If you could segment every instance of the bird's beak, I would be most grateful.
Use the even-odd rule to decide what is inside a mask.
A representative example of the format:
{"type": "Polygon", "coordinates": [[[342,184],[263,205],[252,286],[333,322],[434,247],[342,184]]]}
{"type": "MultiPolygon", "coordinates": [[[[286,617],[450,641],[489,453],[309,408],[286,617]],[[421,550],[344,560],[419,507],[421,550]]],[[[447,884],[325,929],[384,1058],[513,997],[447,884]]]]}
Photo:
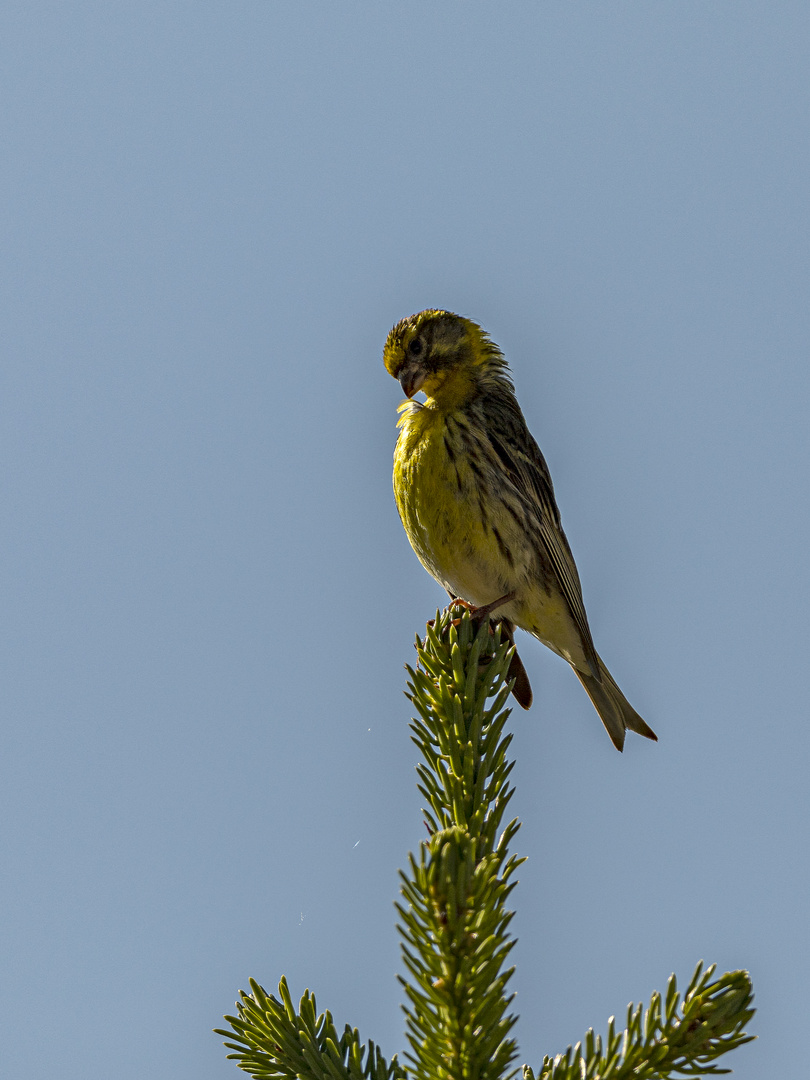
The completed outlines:
{"type": "Polygon", "coordinates": [[[406,364],[401,370],[398,378],[404,393],[410,399],[413,395],[419,391],[426,379],[426,371],[422,368],[416,365],[410,364],[406,364]]]}

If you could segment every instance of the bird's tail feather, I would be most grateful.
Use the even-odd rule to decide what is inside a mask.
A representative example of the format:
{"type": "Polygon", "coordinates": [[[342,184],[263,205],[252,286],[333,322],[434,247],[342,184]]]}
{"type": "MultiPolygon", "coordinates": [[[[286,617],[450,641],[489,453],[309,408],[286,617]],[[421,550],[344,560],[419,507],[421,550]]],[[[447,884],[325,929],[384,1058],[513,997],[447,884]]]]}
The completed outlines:
{"type": "Polygon", "coordinates": [[[601,682],[588,672],[584,673],[574,667],[575,672],[588,694],[614,745],[619,751],[623,750],[626,730],[630,730],[657,742],[657,736],[627,701],[601,659],[597,657],[599,662],[601,682]]]}

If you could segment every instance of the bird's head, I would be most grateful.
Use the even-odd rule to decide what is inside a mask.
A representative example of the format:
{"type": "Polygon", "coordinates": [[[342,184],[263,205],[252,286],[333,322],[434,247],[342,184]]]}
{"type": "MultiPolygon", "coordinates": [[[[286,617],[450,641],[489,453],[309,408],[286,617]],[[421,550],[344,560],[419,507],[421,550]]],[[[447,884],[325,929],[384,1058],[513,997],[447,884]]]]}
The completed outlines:
{"type": "Polygon", "coordinates": [[[466,318],[446,311],[429,309],[400,321],[390,332],[384,348],[384,361],[387,371],[399,381],[406,396],[410,398],[420,390],[442,405],[460,405],[474,393],[487,375],[501,374],[506,366],[500,351],[477,324],[466,318]]]}

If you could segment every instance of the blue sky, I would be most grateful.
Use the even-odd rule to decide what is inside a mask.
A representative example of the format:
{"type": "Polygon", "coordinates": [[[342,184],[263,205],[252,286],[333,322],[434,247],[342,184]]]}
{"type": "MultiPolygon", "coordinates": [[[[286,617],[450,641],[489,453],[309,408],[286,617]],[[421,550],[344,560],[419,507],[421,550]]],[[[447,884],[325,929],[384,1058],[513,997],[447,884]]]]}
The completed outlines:
{"type": "Polygon", "coordinates": [[[808,918],[808,226],[809,10],[798,2],[519,3],[43,2],[8,3],[0,20],[3,82],[1,455],[2,521],[0,1008],[7,1076],[219,1079],[238,1074],[211,1033],[251,975],[272,990],[281,974],[391,1053],[404,1048],[393,906],[399,868],[423,837],[402,668],[443,594],[412,556],[392,502],[390,471],[399,388],[381,366],[382,343],[395,320],[428,306],[448,307],[482,323],[506,352],[526,417],[549,462],[599,651],[661,742],[631,738],[618,756],[571,671],[535,641],[521,641],[537,703],[513,716],[518,852],[529,857],[514,895],[520,1058],[535,1065],[677,975],[685,983],[698,959],[753,972],[759,1041],[734,1055],[735,1077],[800,1076],[807,1001],[808,918]]]}

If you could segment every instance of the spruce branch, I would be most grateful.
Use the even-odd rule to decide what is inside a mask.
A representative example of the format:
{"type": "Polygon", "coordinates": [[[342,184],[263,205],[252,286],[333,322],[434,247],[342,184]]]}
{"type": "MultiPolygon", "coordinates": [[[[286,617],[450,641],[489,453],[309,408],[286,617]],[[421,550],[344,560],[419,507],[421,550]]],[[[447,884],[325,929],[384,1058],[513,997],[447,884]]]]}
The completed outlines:
{"type": "MultiPolygon", "coordinates": [[[[408,695],[417,714],[411,725],[412,737],[423,758],[417,770],[428,836],[401,876],[402,902],[397,904],[402,947],[409,1068],[385,1060],[372,1040],[363,1046],[357,1030],[347,1026],[339,1037],[330,1012],[318,1015],[314,995],[306,990],[296,1010],[283,977],[276,998],[251,979],[251,993],[241,992],[236,1016],[226,1016],[231,1030],[218,1029],[238,1066],[258,1080],[511,1080],[518,1048],[511,1033],[517,1017],[509,1011],[514,997],[507,989],[514,968],[506,966],[515,942],[508,932],[514,914],[506,907],[521,860],[507,851],[520,826],[516,819],[503,823],[514,789],[508,782],[514,763],[506,756],[512,736],[504,733],[513,647],[488,620],[479,628],[467,611],[460,619],[452,606],[428,625],[424,640],[416,639],[417,665],[409,670],[408,695]]],[[[524,1065],[523,1080],[675,1080],[680,1077],[703,1077],[730,1071],[716,1064],[720,1056],[754,1038],[744,1031],[754,1012],[752,987],[747,971],[734,971],[712,981],[715,969],[699,963],[681,1001],[673,974],[664,995],[653,993],[649,1007],[629,1005],[625,1030],[617,1031],[612,1017],[604,1040],[590,1029],[582,1042],[554,1058],[546,1056],[538,1073],[524,1065]]]]}
{"type": "Polygon", "coordinates": [[[754,1014],[752,984],[746,971],[729,972],[711,983],[715,964],[704,970],[702,960],[696,968],[681,1005],[674,974],[669,978],[665,997],[655,991],[646,1012],[641,1004],[628,1006],[626,1029],[616,1033],[613,1016],[609,1021],[605,1042],[590,1029],[584,1041],[553,1058],[546,1056],[538,1074],[525,1065],[523,1074],[524,1080],[675,1080],[680,1077],[701,1077],[732,1072],[715,1064],[719,1056],[753,1039],[743,1029],[754,1014]]]}
{"type": "Polygon", "coordinates": [[[418,859],[411,856],[409,874],[401,874],[402,904],[398,904],[403,960],[411,978],[401,978],[408,1000],[405,1010],[410,1053],[405,1055],[417,1080],[495,1080],[516,1075],[517,1069],[508,1070],[518,1051],[509,1033],[518,1018],[507,1011],[514,997],[505,991],[514,969],[504,967],[515,942],[507,933],[513,914],[505,905],[515,883],[510,880],[523,859],[507,858],[508,843],[519,828],[514,820],[497,836],[514,789],[508,783],[513,764],[506,757],[511,735],[504,735],[509,689],[507,675],[513,650],[486,621],[479,629],[466,611],[459,620],[450,608],[428,626],[424,641],[416,640],[417,666],[409,669],[408,694],[419,716],[412,723],[413,740],[425,759],[417,768],[429,838],[421,844],[418,859]]]}
{"type": "Polygon", "coordinates": [[[308,991],[304,992],[296,1012],[284,977],[279,984],[279,999],[269,994],[255,981],[250,980],[251,994],[241,991],[237,1006],[238,1016],[224,1016],[233,1030],[215,1029],[216,1033],[231,1039],[224,1045],[235,1052],[227,1056],[257,1080],[288,1080],[295,1077],[304,1080],[405,1080],[406,1074],[394,1057],[389,1065],[372,1040],[364,1047],[356,1030],[346,1026],[342,1036],[338,1036],[330,1011],[318,1015],[315,997],[308,991]]]}

